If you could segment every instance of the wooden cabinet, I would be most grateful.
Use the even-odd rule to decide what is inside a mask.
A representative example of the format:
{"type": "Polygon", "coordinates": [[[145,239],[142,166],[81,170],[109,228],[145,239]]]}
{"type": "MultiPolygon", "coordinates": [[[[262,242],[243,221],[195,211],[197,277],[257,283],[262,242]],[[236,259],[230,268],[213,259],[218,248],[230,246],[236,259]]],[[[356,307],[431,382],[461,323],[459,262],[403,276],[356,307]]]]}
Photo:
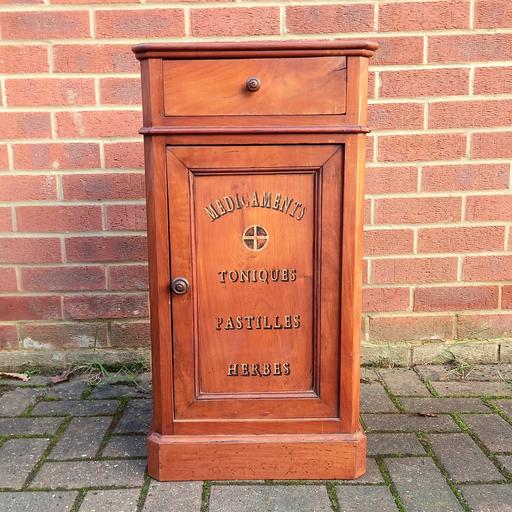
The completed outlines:
{"type": "Polygon", "coordinates": [[[365,439],[359,421],[359,335],[360,327],[364,162],[366,122],[367,62],[377,45],[358,41],[163,45],[147,43],[134,48],[142,67],[148,221],[154,405],[153,423],[148,440],[149,475],[161,480],[228,479],[352,479],[365,472],[365,439]]]}

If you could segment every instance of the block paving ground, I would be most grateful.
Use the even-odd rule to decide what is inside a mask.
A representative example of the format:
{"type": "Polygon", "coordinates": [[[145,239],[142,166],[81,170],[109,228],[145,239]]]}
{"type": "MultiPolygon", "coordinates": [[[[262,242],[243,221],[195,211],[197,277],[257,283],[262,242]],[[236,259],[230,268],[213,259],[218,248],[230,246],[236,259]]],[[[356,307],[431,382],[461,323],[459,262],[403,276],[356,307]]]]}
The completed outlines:
{"type": "Polygon", "coordinates": [[[149,376],[144,374],[138,387],[123,384],[91,386],[79,378],[53,386],[47,377],[35,376],[28,382],[0,379],[0,512],[209,512],[322,512],[326,511],[345,512],[449,512],[453,511],[512,512],[512,365],[461,368],[470,373],[461,378],[456,368],[443,366],[420,366],[413,369],[362,369],[362,420],[368,436],[367,474],[355,482],[332,481],[296,482],[287,481],[158,483],[146,474],[145,436],[150,424],[151,406],[149,376]]]}

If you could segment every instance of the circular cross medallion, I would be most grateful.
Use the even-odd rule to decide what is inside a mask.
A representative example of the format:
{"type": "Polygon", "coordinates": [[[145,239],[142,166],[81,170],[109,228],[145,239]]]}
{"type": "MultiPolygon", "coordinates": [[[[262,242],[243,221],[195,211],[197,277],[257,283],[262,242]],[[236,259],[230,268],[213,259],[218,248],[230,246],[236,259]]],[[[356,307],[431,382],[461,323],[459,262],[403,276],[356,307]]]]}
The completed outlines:
{"type": "Polygon", "coordinates": [[[247,249],[254,251],[260,251],[264,249],[268,244],[269,236],[266,230],[262,226],[256,225],[248,226],[243,233],[242,239],[243,243],[247,249]]]}

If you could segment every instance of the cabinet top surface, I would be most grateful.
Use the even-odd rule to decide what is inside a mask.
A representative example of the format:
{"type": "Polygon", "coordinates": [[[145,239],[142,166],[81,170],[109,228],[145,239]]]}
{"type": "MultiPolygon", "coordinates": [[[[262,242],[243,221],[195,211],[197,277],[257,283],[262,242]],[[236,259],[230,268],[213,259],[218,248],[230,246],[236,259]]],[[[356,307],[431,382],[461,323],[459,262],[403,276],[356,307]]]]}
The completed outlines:
{"type": "Polygon", "coordinates": [[[238,57],[277,56],[302,56],[309,55],[313,56],[328,55],[357,55],[370,57],[378,47],[378,43],[364,40],[342,39],[344,40],[272,41],[242,42],[212,43],[142,43],[133,47],[133,51],[139,60],[151,58],[180,58],[209,57],[214,56],[218,58],[240,56],[238,57]]]}

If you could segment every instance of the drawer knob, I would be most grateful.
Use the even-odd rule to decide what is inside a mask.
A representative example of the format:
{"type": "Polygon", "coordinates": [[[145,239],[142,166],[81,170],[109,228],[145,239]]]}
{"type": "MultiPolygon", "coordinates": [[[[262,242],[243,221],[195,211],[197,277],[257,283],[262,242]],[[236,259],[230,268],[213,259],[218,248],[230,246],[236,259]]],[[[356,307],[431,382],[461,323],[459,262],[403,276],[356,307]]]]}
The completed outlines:
{"type": "Polygon", "coordinates": [[[189,285],[188,280],[182,277],[178,277],[173,280],[171,284],[171,288],[174,293],[178,295],[181,295],[186,293],[189,289],[189,285]]]}
{"type": "Polygon", "coordinates": [[[260,89],[261,85],[261,83],[259,79],[255,77],[251,77],[247,79],[246,83],[246,87],[249,92],[254,92],[260,89]]]}

